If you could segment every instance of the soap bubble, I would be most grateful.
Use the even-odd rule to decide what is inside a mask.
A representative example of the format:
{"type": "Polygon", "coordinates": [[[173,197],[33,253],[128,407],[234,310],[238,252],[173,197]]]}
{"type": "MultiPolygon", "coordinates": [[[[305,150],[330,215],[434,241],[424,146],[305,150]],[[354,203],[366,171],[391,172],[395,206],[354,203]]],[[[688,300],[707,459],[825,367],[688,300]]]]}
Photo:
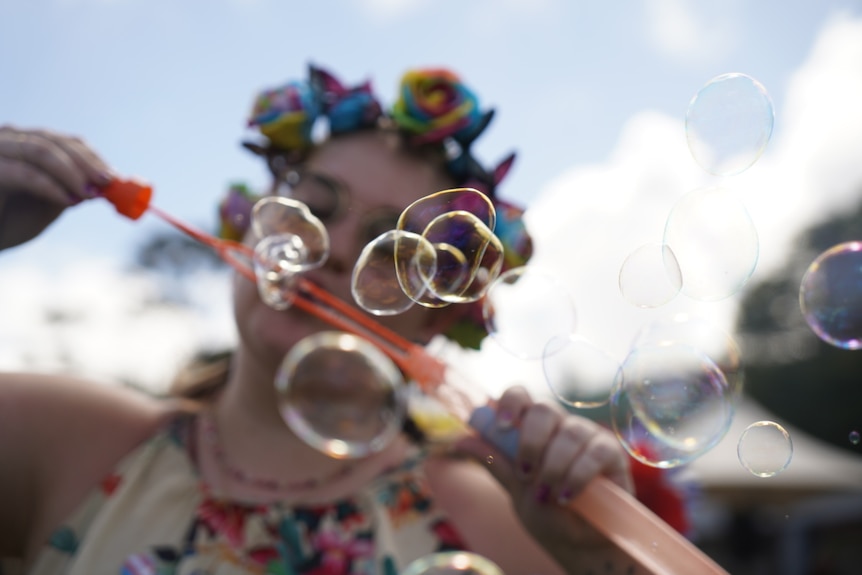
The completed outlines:
{"type": "Polygon", "coordinates": [[[726,379],[716,364],[699,350],[681,343],[661,343],[634,348],[625,359],[612,389],[610,402],[612,427],[625,449],[635,458],[648,465],[663,468],[674,467],[688,463],[714,447],[726,434],[733,417],[733,403],[726,379]]]}
{"type": "Polygon", "coordinates": [[[662,244],[644,244],[628,255],[622,264],[618,280],[620,292],[627,301],[640,308],[653,308],[661,306],[673,300],[681,290],[683,281],[677,259],[670,247],[662,244]]]}
{"type": "Polygon", "coordinates": [[[483,296],[491,284],[499,275],[502,268],[504,249],[500,240],[477,216],[462,210],[456,210],[436,217],[423,230],[422,237],[428,240],[437,251],[437,266],[434,274],[428,278],[428,289],[440,300],[451,303],[464,303],[478,300],[483,296]]]}
{"type": "Polygon", "coordinates": [[[556,336],[549,341],[544,351],[543,360],[543,370],[546,382],[557,399],[567,405],[578,408],[593,408],[608,404],[611,387],[617,378],[620,365],[611,355],[583,336],[575,334],[565,336],[556,336]]]}
{"type": "Polygon", "coordinates": [[[298,236],[286,233],[265,236],[254,248],[253,266],[257,280],[258,290],[262,301],[274,309],[282,310],[290,307],[295,297],[298,280],[298,274],[307,258],[307,251],[302,241],[298,236]]]}
{"type": "Polygon", "coordinates": [[[517,267],[502,273],[489,288],[483,302],[483,316],[488,333],[503,349],[518,357],[526,359],[538,359],[543,357],[547,343],[556,336],[567,336],[575,331],[575,311],[573,302],[564,285],[552,276],[528,267],[517,267]]]}
{"type": "Polygon", "coordinates": [[[760,158],[772,135],[774,123],[774,113],[771,101],[764,87],[756,80],[744,74],[732,73],[715,77],[699,90],[689,104],[686,115],[686,133],[689,149],[698,165],[711,174],[722,176],[731,176],[745,171],[760,158]]]}
{"type": "Polygon", "coordinates": [[[328,258],[330,250],[329,235],[324,225],[302,202],[281,196],[267,196],[255,203],[252,212],[252,229],[257,239],[262,240],[270,236],[289,234],[298,238],[303,248],[303,260],[293,264],[295,271],[300,272],[320,267],[328,258]]]}
{"type": "Polygon", "coordinates": [[[410,308],[427,290],[427,278],[434,276],[436,272],[437,258],[434,248],[429,241],[419,235],[399,230],[392,230],[382,234],[365,246],[356,263],[352,275],[351,290],[354,299],[359,306],[371,313],[378,316],[398,314],[410,308]],[[396,261],[402,261],[402,274],[397,273],[396,261]]]}
{"type": "MultiPolygon", "coordinates": [[[[493,233],[496,222],[496,212],[489,198],[477,190],[469,188],[458,188],[438,192],[424,197],[412,203],[401,213],[397,225],[398,230],[417,234],[427,239],[434,247],[437,256],[434,276],[426,278],[425,289],[420,294],[406,293],[417,303],[426,307],[441,307],[452,303],[478,300],[501,270],[503,250],[499,240],[493,233]]],[[[411,264],[396,259],[396,269],[404,286],[410,287],[411,264]]]]}
{"type": "Polygon", "coordinates": [[[753,475],[764,478],[772,477],[784,471],[790,463],[793,452],[792,440],[789,434],[780,424],[770,421],[758,421],[748,426],[739,438],[737,449],[738,457],[741,464],[753,475]]]}
{"type": "Polygon", "coordinates": [[[407,398],[401,373],[391,360],[367,340],[343,332],[322,332],[307,337],[296,344],[283,360],[275,381],[278,398],[278,406],[282,417],[295,434],[310,445],[335,458],[351,458],[362,457],[381,450],[400,432],[405,414],[407,398]]]}
{"type": "Polygon", "coordinates": [[[253,268],[257,279],[257,285],[262,301],[273,308],[281,310],[289,307],[294,300],[298,274],[321,266],[329,256],[329,236],[324,226],[303,203],[283,197],[269,196],[257,201],[252,209],[251,226],[257,241],[254,250],[253,268]]]}
{"type": "Polygon", "coordinates": [[[463,551],[448,551],[436,553],[422,557],[412,562],[403,570],[402,575],[504,575],[501,568],[488,559],[477,554],[463,551]]]}
{"type": "Polygon", "coordinates": [[[832,247],[821,254],[810,264],[802,279],[799,294],[800,306],[806,322],[820,339],[836,347],[854,350],[862,347],[862,242],[847,242],[832,247]]]}
{"type": "Polygon", "coordinates": [[[744,387],[744,373],[741,350],[735,340],[728,333],[705,318],[688,312],[678,312],[654,320],[640,329],[633,340],[633,348],[649,345],[655,345],[679,343],[695,348],[712,360],[724,375],[732,397],[738,400],[744,387]]]}
{"type": "Polygon", "coordinates": [[[721,300],[736,293],[747,283],[754,271],[759,257],[759,238],[753,222],[744,204],[729,190],[718,187],[696,189],[682,197],[671,210],[665,225],[664,244],[671,249],[677,260],[682,276],[682,293],[693,299],[705,301],[721,300]]]}

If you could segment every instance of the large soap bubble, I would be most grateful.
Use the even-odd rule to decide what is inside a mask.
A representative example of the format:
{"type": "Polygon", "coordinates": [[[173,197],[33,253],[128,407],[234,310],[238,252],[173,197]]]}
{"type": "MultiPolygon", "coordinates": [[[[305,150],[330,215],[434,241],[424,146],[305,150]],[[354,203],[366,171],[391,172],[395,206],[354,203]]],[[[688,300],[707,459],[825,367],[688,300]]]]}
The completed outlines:
{"type": "Polygon", "coordinates": [[[699,350],[681,343],[661,343],[641,346],[632,350],[622,365],[619,376],[612,389],[610,403],[612,428],[624,447],[633,457],[646,464],[662,468],[674,467],[688,463],[714,447],[726,434],[732,421],[734,411],[731,391],[723,374],[716,364],[699,350]]]}
{"type": "Polygon", "coordinates": [[[800,306],[806,322],[817,336],[824,341],[839,348],[855,350],[862,347],[862,242],[846,242],[832,247],[821,254],[810,264],[801,282],[799,294],[800,306]]]}
{"type": "Polygon", "coordinates": [[[728,176],[738,174],[746,170],[760,158],[772,135],[774,123],[774,113],[771,101],[764,87],[756,80],[744,74],[732,73],[718,76],[710,80],[691,100],[686,115],[686,134],[689,148],[695,161],[705,170],[713,175],[728,176]]]}
{"type": "Polygon", "coordinates": [[[375,346],[364,338],[341,332],[323,332],[307,337],[296,344],[285,357],[276,378],[279,411],[287,424],[298,436],[310,445],[335,458],[349,458],[362,457],[384,449],[400,431],[406,410],[406,392],[401,373],[392,361],[375,346]]]}

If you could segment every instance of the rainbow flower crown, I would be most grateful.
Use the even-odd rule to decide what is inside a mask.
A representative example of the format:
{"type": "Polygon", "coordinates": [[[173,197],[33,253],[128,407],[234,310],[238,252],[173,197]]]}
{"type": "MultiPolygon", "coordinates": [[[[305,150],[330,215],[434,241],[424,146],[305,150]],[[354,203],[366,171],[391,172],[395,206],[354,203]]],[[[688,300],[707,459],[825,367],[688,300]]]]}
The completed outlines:
{"type": "MultiPolygon", "coordinates": [[[[275,160],[300,165],[318,142],[316,136],[318,122],[326,123],[330,137],[389,124],[394,125],[403,136],[407,146],[438,146],[445,159],[445,167],[457,186],[477,189],[489,196],[497,211],[496,233],[504,247],[505,269],[524,265],[532,253],[532,242],[523,222],[523,209],[496,197],[497,186],[507,175],[515,159],[513,152],[491,169],[484,168],[471,152],[472,145],[488,126],[494,115],[494,110],[481,111],[477,97],[453,71],[440,68],[413,69],[406,72],[401,80],[397,99],[389,111],[385,113],[368,80],[354,87],[347,87],[326,70],[310,65],[308,79],[288,82],[278,87],[261,91],[255,99],[248,123],[265,137],[265,143],[242,142],[247,149],[265,158],[276,175],[275,160]]],[[[244,184],[233,184],[219,207],[221,236],[230,239],[241,239],[248,228],[250,209],[258,197],[244,184]]],[[[467,347],[477,347],[486,334],[479,305],[465,305],[465,317],[446,335],[467,347]]]]}

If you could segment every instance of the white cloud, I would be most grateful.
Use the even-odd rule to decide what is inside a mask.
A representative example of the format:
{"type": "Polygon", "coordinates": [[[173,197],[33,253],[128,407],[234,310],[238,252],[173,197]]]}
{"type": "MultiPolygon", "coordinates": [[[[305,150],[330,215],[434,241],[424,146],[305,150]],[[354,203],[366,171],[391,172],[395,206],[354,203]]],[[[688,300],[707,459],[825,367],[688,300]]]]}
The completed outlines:
{"type": "Polygon", "coordinates": [[[75,260],[75,265],[62,266],[49,273],[44,266],[17,264],[6,267],[0,287],[0,369],[72,372],[106,382],[127,381],[157,392],[165,390],[181,364],[201,348],[229,346],[234,340],[234,330],[229,305],[229,283],[223,274],[203,273],[194,278],[196,285],[207,288],[193,291],[194,307],[186,309],[168,306],[143,306],[157,295],[158,289],[153,277],[125,272],[112,263],[83,259],[75,260]]]}
{"type": "Polygon", "coordinates": [[[739,20],[735,2],[721,2],[711,9],[709,4],[690,0],[648,0],[643,3],[645,14],[646,33],[649,40],[659,53],[683,64],[705,63],[714,62],[731,52],[735,46],[734,25],[739,20]]]}

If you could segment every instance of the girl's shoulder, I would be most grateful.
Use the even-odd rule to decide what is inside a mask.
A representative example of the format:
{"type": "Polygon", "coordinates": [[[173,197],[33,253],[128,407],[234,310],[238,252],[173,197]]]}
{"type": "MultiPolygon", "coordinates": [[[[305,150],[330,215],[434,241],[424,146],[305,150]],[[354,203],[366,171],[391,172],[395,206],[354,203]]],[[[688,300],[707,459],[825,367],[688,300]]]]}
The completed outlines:
{"type": "MultiPolygon", "coordinates": [[[[125,387],[62,376],[12,373],[0,375],[0,456],[8,473],[0,472],[0,508],[12,509],[12,520],[0,527],[18,534],[7,553],[30,555],[38,549],[55,524],[71,512],[100,480],[123,458],[179,414],[195,409],[191,404],[155,398],[125,387]]],[[[0,531],[0,541],[8,534],[0,531]]]]}

